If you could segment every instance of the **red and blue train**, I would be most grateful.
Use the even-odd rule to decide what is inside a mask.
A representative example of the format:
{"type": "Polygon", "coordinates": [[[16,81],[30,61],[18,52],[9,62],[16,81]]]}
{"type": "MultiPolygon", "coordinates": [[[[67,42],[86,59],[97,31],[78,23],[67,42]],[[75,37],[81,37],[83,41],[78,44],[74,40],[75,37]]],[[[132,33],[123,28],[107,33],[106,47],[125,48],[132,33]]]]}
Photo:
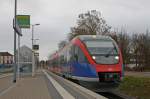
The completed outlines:
{"type": "Polygon", "coordinates": [[[49,64],[49,69],[57,74],[61,75],[61,76],[79,81],[90,82],[104,83],[113,82],[111,83],[119,82],[122,80],[123,76],[123,62],[121,52],[116,43],[112,38],[108,36],[92,35],[81,35],[76,37],[67,44],[61,49],[55,53],[51,56],[48,62],[49,64]]]}

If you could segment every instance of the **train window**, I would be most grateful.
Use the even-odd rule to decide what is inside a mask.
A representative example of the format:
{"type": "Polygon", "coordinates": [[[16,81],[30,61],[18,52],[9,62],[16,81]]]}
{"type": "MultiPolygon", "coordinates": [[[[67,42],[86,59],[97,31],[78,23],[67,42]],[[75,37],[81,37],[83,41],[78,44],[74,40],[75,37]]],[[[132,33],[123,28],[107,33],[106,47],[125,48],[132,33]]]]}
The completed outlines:
{"type": "Polygon", "coordinates": [[[78,53],[78,48],[79,47],[75,46],[75,48],[74,52],[75,50],[74,54],[77,55],[78,53]]]}
{"type": "Polygon", "coordinates": [[[79,48],[78,51],[78,62],[83,63],[87,62],[87,60],[82,50],[79,48]]]}
{"type": "Polygon", "coordinates": [[[114,64],[118,63],[119,59],[119,52],[117,46],[113,43],[114,42],[110,40],[108,41],[94,40],[95,41],[89,40],[91,41],[85,41],[85,43],[89,52],[93,58],[96,62],[96,63],[103,64],[114,64]]]}
{"type": "Polygon", "coordinates": [[[64,56],[62,54],[60,57],[60,64],[63,65],[64,63],[64,56]]]}
{"type": "Polygon", "coordinates": [[[75,61],[74,55],[75,57],[75,46],[71,46],[70,57],[70,61],[73,62],[75,61]]]}
{"type": "Polygon", "coordinates": [[[75,55],[74,56],[77,61],[81,63],[83,63],[87,62],[87,60],[82,50],[77,46],[75,46],[75,55]]]}
{"type": "Polygon", "coordinates": [[[71,48],[68,48],[67,51],[67,63],[71,62],[70,61],[71,53],[71,48]]]}
{"type": "Polygon", "coordinates": [[[75,46],[71,46],[70,57],[70,61],[72,62],[77,61],[81,63],[83,63],[87,62],[87,60],[83,52],[79,47],[74,45],[75,46]]]}
{"type": "Polygon", "coordinates": [[[77,61],[78,61],[78,56],[79,58],[78,51],[78,47],[76,45],[74,48],[74,60],[77,61]]]}
{"type": "Polygon", "coordinates": [[[67,64],[67,50],[65,50],[64,55],[64,64],[67,64]]]}

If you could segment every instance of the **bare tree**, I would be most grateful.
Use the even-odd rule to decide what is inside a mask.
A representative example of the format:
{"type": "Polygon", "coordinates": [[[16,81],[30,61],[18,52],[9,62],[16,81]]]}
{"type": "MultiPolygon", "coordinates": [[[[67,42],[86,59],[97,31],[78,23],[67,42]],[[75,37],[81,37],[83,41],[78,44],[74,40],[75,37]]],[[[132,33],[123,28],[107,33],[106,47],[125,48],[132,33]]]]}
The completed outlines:
{"type": "Polygon", "coordinates": [[[118,36],[118,44],[121,50],[124,61],[124,64],[128,64],[130,59],[129,60],[129,56],[130,46],[129,48],[130,41],[129,37],[126,33],[122,34],[124,33],[120,33],[118,36]]]}
{"type": "Polygon", "coordinates": [[[149,65],[150,61],[149,63],[150,50],[150,46],[149,41],[150,41],[149,37],[144,34],[140,35],[140,39],[139,37],[140,41],[140,45],[141,59],[143,64],[141,65],[145,68],[149,65]]]}
{"type": "Polygon", "coordinates": [[[125,32],[125,28],[124,31],[122,28],[121,31],[113,32],[108,35],[111,36],[117,43],[121,51],[123,58],[124,65],[125,65],[129,63],[130,57],[129,53],[130,51],[130,46],[129,48],[130,44],[130,38],[126,31],[125,32]]]}
{"type": "Polygon", "coordinates": [[[67,41],[63,40],[59,42],[58,47],[60,49],[64,47],[67,43],[67,41]]]}
{"type": "Polygon", "coordinates": [[[109,26],[101,15],[101,13],[95,10],[90,10],[92,11],[89,11],[85,13],[79,14],[79,19],[77,21],[77,25],[76,27],[72,27],[71,29],[71,33],[69,35],[69,40],[70,40],[74,37],[78,35],[94,35],[98,34],[100,35],[104,35],[110,31],[111,27],[109,26]]]}
{"type": "Polygon", "coordinates": [[[150,58],[149,60],[150,54],[150,42],[149,44],[150,40],[150,37],[146,34],[147,35],[143,34],[137,34],[139,35],[135,34],[132,36],[132,45],[134,49],[134,54],[136,61],[136,68],[139,70],[143,71],[145,67],[146,68],[150,68],[149,66],[150,62],[150,58]]]}
{"type": "Polygon", "coordinates": [[[133,47],[132,51],[132,55],[135,60],[136,68],[138,65],[138,58],[139,48],[138,41],[139,43],[138,36],[137,34],[133,34],[132,37],[132,49],[133,47]]]}

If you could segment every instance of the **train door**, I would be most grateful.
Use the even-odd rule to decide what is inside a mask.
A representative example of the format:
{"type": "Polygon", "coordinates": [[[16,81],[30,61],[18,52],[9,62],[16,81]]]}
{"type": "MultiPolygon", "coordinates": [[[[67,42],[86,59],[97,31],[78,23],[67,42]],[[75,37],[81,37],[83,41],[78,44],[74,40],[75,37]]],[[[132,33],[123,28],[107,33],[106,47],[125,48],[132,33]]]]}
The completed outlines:
{"type": "Polygon", "coordinates": [[[81,47],[75,46],[75,51],[74,49],[75,53],[74,51],[74,59],[75,57],[74,61],[75,59],[74,68],[75,68],[74,72],[76,76],[87,76],[88,75],[87,72],[89,68],[88,66],[88,62],[86,57],[85,56],[83,52],[80,48],[81,47]]]}

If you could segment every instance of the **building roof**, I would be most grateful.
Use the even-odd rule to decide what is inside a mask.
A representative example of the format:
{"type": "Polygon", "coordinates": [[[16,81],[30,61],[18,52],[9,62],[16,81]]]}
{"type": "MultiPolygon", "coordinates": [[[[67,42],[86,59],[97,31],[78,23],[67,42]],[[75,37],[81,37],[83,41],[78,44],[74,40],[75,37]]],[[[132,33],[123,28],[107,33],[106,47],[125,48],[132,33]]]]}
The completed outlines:
{"type": "Polygon", "coordinates": [[[8,52],[0,52],[0,56],[14,56],[8,52]]]}

